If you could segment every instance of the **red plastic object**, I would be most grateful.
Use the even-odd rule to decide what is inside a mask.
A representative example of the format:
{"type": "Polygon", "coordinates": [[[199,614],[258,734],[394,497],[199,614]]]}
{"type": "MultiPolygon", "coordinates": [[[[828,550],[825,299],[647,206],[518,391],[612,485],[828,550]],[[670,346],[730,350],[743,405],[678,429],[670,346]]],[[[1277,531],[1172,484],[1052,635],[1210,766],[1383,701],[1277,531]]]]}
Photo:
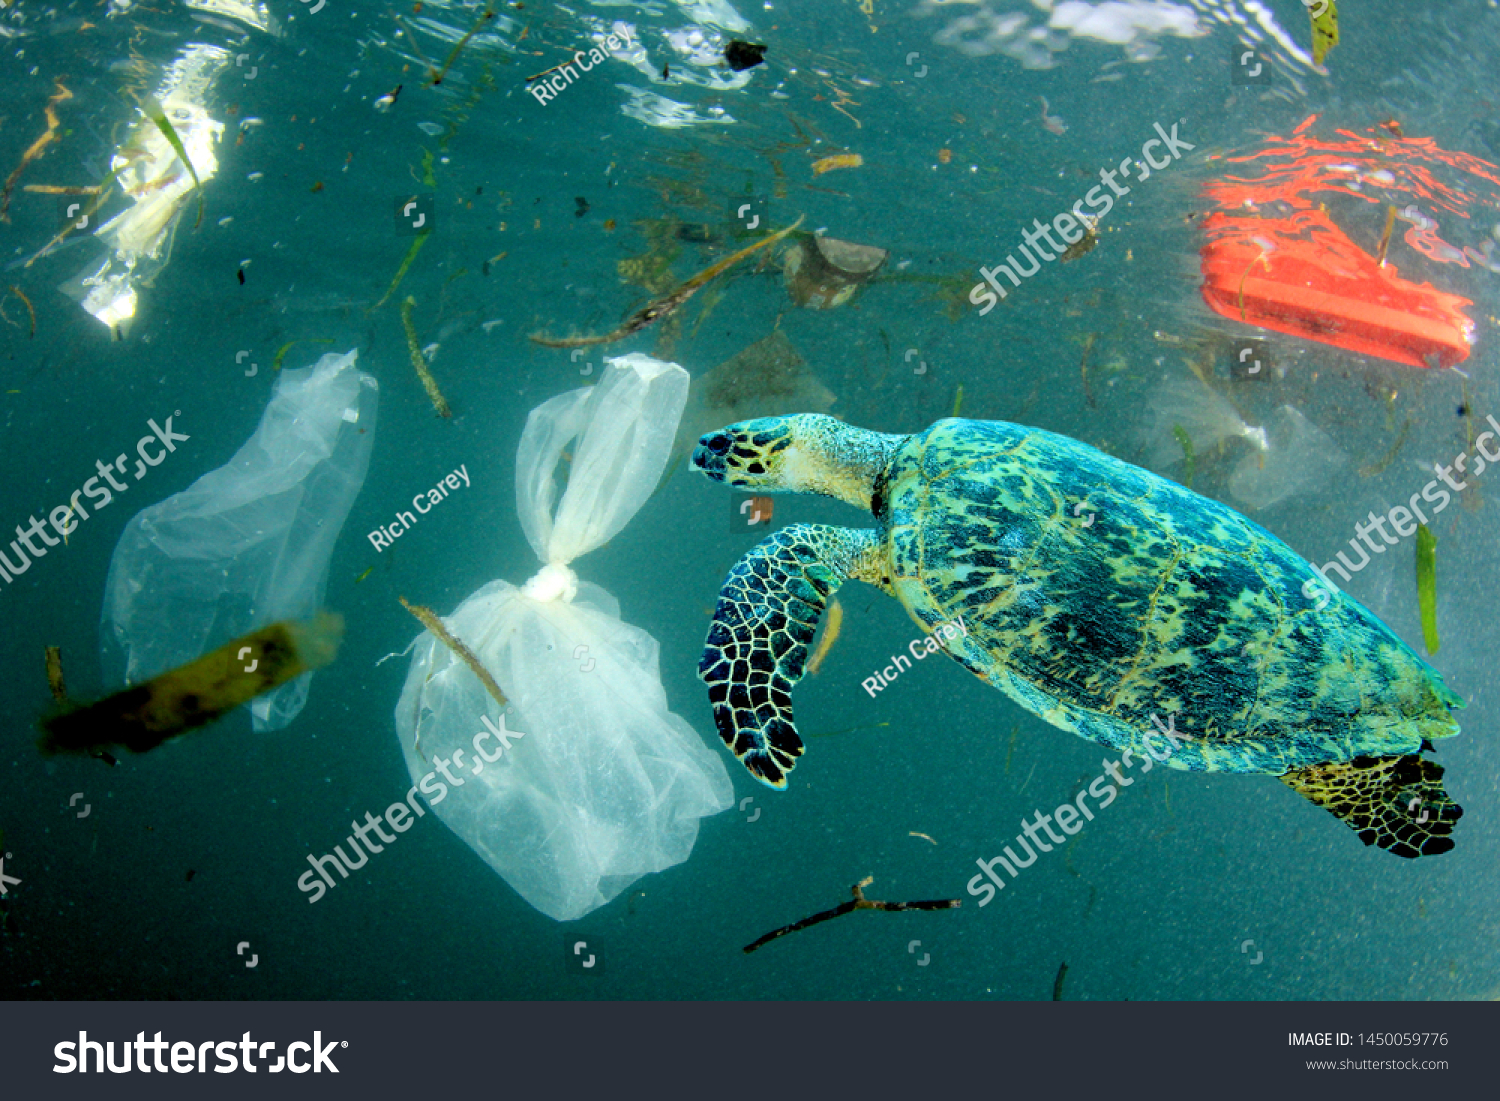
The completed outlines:
{"type": "Polygon", "coordinates": [[[1210,307],[1226,318],[1417,367],[1450,367],[1468,359],[1472,324],[1464,312],[1471,300],[1402,279],[1390,263],[1383,268],[1336,227],[1322,211],[1304,211],[1285,219],[1239,219],[1215,212],[1204,224],[1213,239],[1201,251],[1204,297],[1210,307]]]}
{"type": "MultiPolygon", "coordinates": [[[[1474,328],[1465,311],[1471,300],[1401,278],[1394,263],[1380,264],[1330,219],[1325,204],[1335,195],[1376,207],[1391,205],[1411,227],[1398,239],[1430,261],[1468,266],[1465,251],[1444,240],[1432,211],[1467,220],[1474,205],[1500,207],[1500,168],[1468,154],[1446,152],[1430,138],[1405,138],[1393,123],[1363,135],[1339,129],[1335,138],[1319,138],[1311,132],[1317,116],[1310,116],[1287,137],[1272,137],[1257,151],[1223,160],[1260,169],[1257,177],[1231,176],[1206,184],[1205,193],[1220,208],[1203,222],[1209,240],[1200,253],[1207,305],[1226,318],[1417,367],[1451,367],[1468,359],[1474,328]]],[[[1370,220],[1367,230],[1385,220],[1370,220]]]]}

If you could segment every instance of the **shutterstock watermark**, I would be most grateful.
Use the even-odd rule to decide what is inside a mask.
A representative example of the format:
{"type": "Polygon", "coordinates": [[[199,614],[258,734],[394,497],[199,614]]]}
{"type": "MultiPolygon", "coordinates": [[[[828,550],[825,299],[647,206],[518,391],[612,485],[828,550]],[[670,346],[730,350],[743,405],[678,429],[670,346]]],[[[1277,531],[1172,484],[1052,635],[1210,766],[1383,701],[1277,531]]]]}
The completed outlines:
{"type": "Polygon", "coordinates": [[[1043,262],[1053,261],[1093,230],[1114,205],[1115,199],[1129,195],[1131,188],[1116,183],[1116,177],[1130,179],[1133,170],[1139,170],[1138,181],[1149,179],[1154,169],[1160,173],[1196,146],[1178,139],[1176,123],[1169,133],[1156,123],[1154,128],[1159,137],[1150,140],[1141,147],[1141,159],[1124,158],[1116,169],[1100,169],[1101,183],[1072,205],[1070,213],[1060,213],[1047,225],[1034,218],[1033,228],[1022,232],[1024,240],[1019,252],[1030,264],[1029,271],[1011,252],[1006,260],[990,269],[979,269],[984,282],[975,284],[969,295],[970,303],[983,306],[979,315],[984,315],[1009,293],[998,279],[1002,273],[1009,278],[1012,288],[1019,287],[1022,279],[1035,275],[1043,262]],[[1153,151],[1164,146],[1166,150],[1159,163],[1153,151]],[[1051,235],[1054,229],[1064,243],[1060,246],[1051,235]],[[1085,204],[1097,214],[1085,214],[1082,209],[1085,204]],[[1039,243],[1044,240],[1054,252],[1050,253],[1039,243]]]}
{"type": "MultiPolygon", "coordinates": [[[[352,854],[360,856],[358,864],[337,844],[332,854],[315,857],[309,853],[306,858],[313,870],[302,873],[296,882],[300,891],[311,894],[310,904],[318,901],[337,883],[329,873],[330,867],[346,880],[353,871],[365,866],[371,855],[378,854],[398,839],[387,834],[381,822],[387,823],[397,835],[410,829],[417,817],[425,816],[426,811],[416,796],[420,789],[429,806],[436,807],[448,794],[450,785],[460,788],[466,780],[454,775],[451,768],[464,768],[465,750],[461,747],[454,750],[451,758],[434,758],[435,768],[409,789],[404,800],[391,804],[380,818],[366,812],[364,823],[351,821],[352,834],[346,838],[352,854]],[[374,831],[381,843],[373,842],[368,835],[374,831]],[[448,783],[436,779],[439,771],[448,783]]],[[[474,775],[481,773],[487,763],[494,764],[511,746],[511,740],[525,737],[524,732],[508,729],[503,714],[497,727],[486,715],[480,715],[484,729],[473,736],[472,745],[475,755],[471,770],[474,775]],[[497,746],[492,753],[481,747],[485,740],[493,740],[497,746]]]]}
{"type": "MultiPolygon", "coordinates": [[[[45,522],[28,515],[29,527],[15,526],[17,539],[10,542],[9,553],[0,545],[0,577],[8,584],[29,569],[32,562],[46,555],[48,548],[67,543],[67,537],[90,517],[89,508],[97,512],[112,502],[115,493],[124,493],[130,486],[115,477],[116,472],[123,476],[129,471],[129,456],[122,452],[111,465],[96,460],[97,475],[88,479],[68,499],[68,503],[52,508],[45,522]],[[54,538],[46,532],[48,523],[60,538],[54,538]],[[86,507],[81,499],[85,495],[92,503],[86,507]],[[39,546],[34,540],[39,538],[43,545],[39,546]],[[101,477],[108,484],[100,484],[101,477]]],[[[166,418],[165,428],[150,418],[147,423],[152,432],[137,441],[134,478],[141,481],[148,470],[161,464],[169,452],[175,452],[175,442],[187,442],[192,437],[173,431],[173,418],[181,416],[181,410],[166,418]],[[150,447],[156,447],[154,458],[150,447]]]]}
{"type": "MultiPolygon", "coordinates": [[[[1098,802],[1098,810],[1110,805],[1118,796],[1117,784],[1120,788],[1132,785],[1134,780],[1123,775],[1119,767],[1132,768],[1132,751],[1126,750],[1119,761],[1104,760],[1104,772],[1078,794],[1072,802],[1059,805],[1052,814],[1044,814],[1037,810],[1035,822],[1022,821],[1022,833],[1017,835],[1016,842],[1028,855],[1023,862],[1008,844],[1001,855],[986,861],[978,858],[976,862],[982,873],[968,881],[967,890],[971,896],[982,897],[979,906],[987,905],[1007,884],[994,869],[997,864],[1010,874],[1012,880],[1018,878],[1020,871],[1036,863],[1039,855],[1065,843],[1067,838],[1058,836],[1052,828],[1053,820],[1066,836],[1076,835],[1082,828],[1082,818],[1092,822],[1094,815],[1086,800],[1091,797],[1098,802]],[[1045,831],[1052,844],[1042,840],[1038,831],[1045,831]]],[[[1180,739],[1175,729],[1175,713],[1164,725],[1154,712],[1150,718],[1157,732],[1147,731],[1142,738],[1148,756],[1140,759],[1144,772],[1149,772],[1155,763],[1166,762],[1179,747],[1180,739]],[[1158,733],[1166,739],[1166,748],[1159,756],[1151,739],[1158,733]]]]}
{"type": "Polygon", "coordinates": [[[1372,554],[1383,554],[1387,548],[1416,533],[1413,520],[1425,525],[1430,521],[1418,503],[1419,499],[1428,503],[1434,516],[1451,504],[1452,497],[1445,485],[1457,493],[1468,488],[1469,482],[1455,480],[1455,473],[1475,477],[1483,473],[1487,464],[1500,463],[1500,448],[1492,456],[1485,443],[1500,434],[1500,424],[1491,413],[1486,419],[1495,432],[1485,431],[1474,440],[1475,461],[1472,471],[1466,469],[1470,455],[1462,452],[1447,466],[1433,465],[1437,477],[1430,481],[1417,493],[1412,494],[1407,504],[1394,506],[1382,517],[1370,511],[1366,523],[1355,525],[1355,538],[1349,540],[1349,547],[1360,557],[1357,563],[1350,560],[1343,551],[1336,552],[1336,560],[1315,568],[1321,577],[1307,580],[1302,587],[1302,595],[1315,602],[1316,611],[1324,609],[1338,590],[1328,576],[1330,570],[1337,572],[1346,584],[1370,562],[1372,554]],[[1388,521],[1395,533],[1395,538],[1385,528],[1388,521]],[[1370,536],[1376,531],[1381,538],[1378,542],[1370,536]]]}

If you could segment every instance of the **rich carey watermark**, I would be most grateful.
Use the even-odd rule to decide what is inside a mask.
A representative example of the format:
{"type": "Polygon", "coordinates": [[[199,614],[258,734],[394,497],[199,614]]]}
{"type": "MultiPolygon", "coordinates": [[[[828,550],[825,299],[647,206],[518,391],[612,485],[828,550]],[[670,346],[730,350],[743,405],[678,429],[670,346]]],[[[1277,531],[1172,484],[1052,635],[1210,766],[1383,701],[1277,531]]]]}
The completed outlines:
{"type": "MultiPolygon", "coordinates": [[[[598,45],[586,52],[577,50],[572,62],[566,63],[537,76],[527,90],[544,106],[578,79],[578,70],[588,72],[601,63],[609,56],[598,45]]],[[[613,53],[630,44],[630,37],[623,25],[616,23],[620,38],[613,33],[606,36],[601,43],[613,53]]]]}
{"type": "MultiPolygon", "coordinates": [[[[428,513],[460,487],[460,478],[465,489],[470,486],[470,478],[464,464],[454,471],[445,475],[433,489],[421,492],[413,497],[412,503],[418,514],[424,515],[428,513]],[[422,507],[425,500],[428,507],[422,507]]],[[[379,553],[390,546],[418,521],[411,511],[399,511],[391,525],[379,525],[376,530],[367,533],[367,537],[379,553]]]]}
{"type": "Polygon", "coordinates": [[[912,658],[920,660],[942,648],[942,644],[950,639],[967,636],[967,630],[962,617],[958,617],[952,621],[939,624],[928,634],[909,643],[908,650],[913,658],[898,654],[892,656],[891,663],[860,683],[872,698],[887,687],[904,671],[912,668],[912,658]]]}

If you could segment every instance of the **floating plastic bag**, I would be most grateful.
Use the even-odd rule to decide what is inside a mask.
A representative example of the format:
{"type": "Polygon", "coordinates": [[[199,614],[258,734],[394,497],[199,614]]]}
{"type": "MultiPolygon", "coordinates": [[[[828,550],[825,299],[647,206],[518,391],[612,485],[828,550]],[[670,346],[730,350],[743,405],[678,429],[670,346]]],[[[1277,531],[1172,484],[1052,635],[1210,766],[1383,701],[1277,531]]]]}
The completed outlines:
{"type": "MultiPolygon", "coordinates": [[[[332,548],[365,478],[374,437],[378,388],[375,378],[357,369],[355,352],[325,355],[311,368],[283,371],[256,432],[227,464],[202,476],[185,490],[134,515],[114,550],[106,586],[103,631],[106,651],[114,643],[124,652],[127,683],[135,684],[190,661],[229,640],[276,621],[310,619],[323,603],[332,548]]],[[[311,672],[251,702],[254,730],[278,730],[291,722],[305,705],[311,672]]]]}
{"type": "Polygon", "coordinates": [[[1248,425],[1226,397],[1196,378],[1179,377],[1168,380],[1154,392],[1149,403],[1153,416],[1148,438],[1152,449],[1149,461],[1151,468],[1159,473],[1183,459],[1182,447],[1175,430],[1181,428],[1188,436],[1195,454],[1204,455],[1223,441],[1241,436],[1262,453],[1268,445],[1265,429],[1248,425]]]}
{"type": "Polygon", "coordinates": [[[1330,437],[1290,405],[1282,405],[1272,415],[1265,426],[1268,437],[1266,450],[1242,457],[1229,480],[1229,492],[1237,501],[1264,510],[1294,494],[1318,491],[1332,483],[1336,484],[1339,471],[1347,464],[1347,456],[1330,437]]]}
{"type": "Polygon", "coordinates": [[[727,809],[734,795],[725,767],[687,722],[670,711],[660,681],[657,643],[648,633],[620,621],[618,604],[603,588],[579,581],[568,564],[616,535],[652,493],[664,468],[687,396],[689,377],[681,367],[636,354],[612,360],[597,386],[562,394],[531,411],[517,454],[518,511],[527,539],[546,565],[521,589],[497,579],[477,591],[444,621],[448,631],[488,669],[509,702],[503,709],[462,659],[428,631],[419,636],[395,718],[410,774],[440,818],[532,905],[556,920],[574,920],[605,904],[640,877],[685,861],[695,844],[699,818],[727,809]],[[574,452],[560,504],[555,472],[565,446],[574,452]]]}

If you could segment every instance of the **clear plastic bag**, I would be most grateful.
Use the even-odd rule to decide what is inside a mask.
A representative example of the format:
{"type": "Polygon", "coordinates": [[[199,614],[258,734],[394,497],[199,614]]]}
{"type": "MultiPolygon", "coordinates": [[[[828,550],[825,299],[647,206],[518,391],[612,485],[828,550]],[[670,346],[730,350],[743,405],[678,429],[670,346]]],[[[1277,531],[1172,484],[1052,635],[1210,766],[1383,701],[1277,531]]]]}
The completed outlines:
{"type": "Polygon", "coordinates": [[[1265,510],[1292,495],[1316,491],[1337,481],[1338,472],[1349,462],[1347,456],[1330,437],[1291,405],[1281,405],[1264,425],[1268,443],[1262,452],[1245,456],[1239,461],[1229,481],[1229,492],[1237,502],[1265,510]]]}
{"type": "Polygon", "coordinates": [[[734,796],[725,766],[685,720],[670,711],[660,682],[657,642],[647,633],[620,620],[618,603],[603,588],[578,580],[568,564],[618,533],[654,490],[669,455],[690,379],[682,368],[638,354],[612,360],[598,385],[559,396],[532,410],[518,450],[518,508],[524,531],[545,566],[521,589],[499,579],[474,592],[444,623],[496,679],[508,702],[503,710],[461,658],[428,632],[419,635],[395,718],[409,773],[439,817],[534,907],[557,920],[575,920],[608,902],[641,876],[684,861],[696,841],[699,818],[727,809],[734,796]],[[558,502],[557,464],[569,443],[575,447],[567,484],[558,502]]]}
{"type": "MultiPolygon", "coordinates": [[[[324,355],[313,367],[283,372],[257,430],[228,463],[202,476],[185,490],[134,515],[114,550],[106,586],[102,631],[107,662],[114,646],[124,655],[126,683],[135,684],[189,661],[229,640],[278,620],[310,618],[322,605],[333,546],[365,478],[374,437],[378,388],[375,378],[358,370],[353,353],[324,355]]],[[[311,672],[251,702],[254,730],[278,730],[293,721],[306,702],[311,672]]]]}

